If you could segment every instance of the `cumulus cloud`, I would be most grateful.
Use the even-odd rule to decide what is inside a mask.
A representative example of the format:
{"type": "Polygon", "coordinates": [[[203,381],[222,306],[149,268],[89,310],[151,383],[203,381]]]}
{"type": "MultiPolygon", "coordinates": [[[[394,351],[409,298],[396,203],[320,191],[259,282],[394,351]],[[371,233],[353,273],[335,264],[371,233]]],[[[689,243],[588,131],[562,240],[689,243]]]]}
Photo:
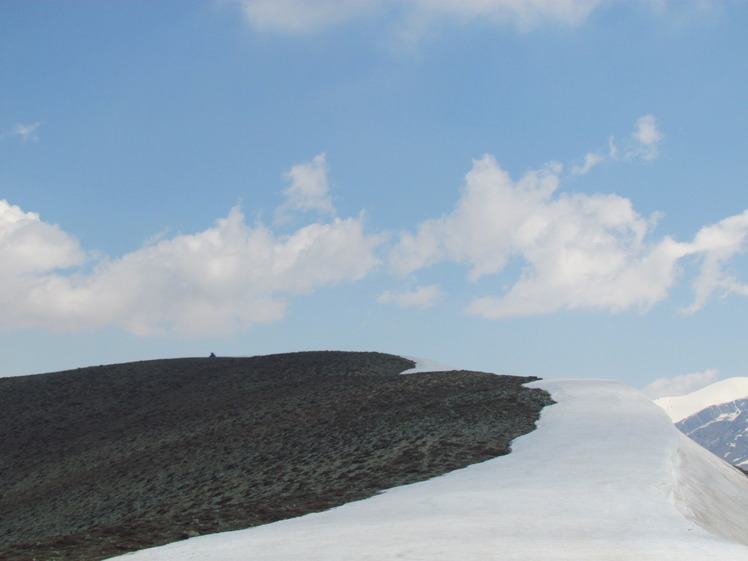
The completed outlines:
{"type": "Polygon", "coordinates": [[[84,260],[85,256],[76,239],[63,231],[58,226],[43,222],[37,213],[23,211],[20,207],[12,205],[5,200],[0,200],[0,264],[0,277],[6,282],[18,275],[22,275],[47,272],[56,269],[62,269],[81,264],[84,260]]]}
{"type": "MultiPolygon", "coordinates": [[[[133,252],[114,258],[95,257],[82,250],[75,238],[58,227],[3,200],[0,204],[0,328],[37,327],[77,329],[116,325],[142,336],[170,332],[187,335],[228,333],[256,323],[281,320],[291,298],[344,282],[361,280],[380,264],[378,253],[389,238],[385,233],[367,233],[363,216],[338,218],[329,195],[326,159],[322,153],[311,161],[293,166],[286,176],[289,182],[279,213],[315,211],[318,219],[281,235],[261,222],[249,225],[238,207],[208,229],[192,234],[158,237],[133,252]]],[[[748,294],[748,285],[734,275],[734,260],[745,251],[748,238],[748,210],[701,228],[689,242],[654,235],[657,215],[642,217],[629,199],[612,194],[567,193],[560,190],[563,167],[555,162],[514,179],[489,154],[473,162],[454,210],[401,233],[387,249],[390,269],[416,282],[416,272],[442,262],[461,266],[475,291],[466,311],[489,320],[578,309],[620,312],[627,310],[645,311],[667,298],[674,284],[689,273],[695,299],[684,311],[695,312],[716,295],[748,294]]],[[[378,297],[379,302],[405,307],[433,307],[447,296],[441,286],[434,284],[400,292],[386,291],[378,297]]]]}
{"type": "Polygon", "coordinates": [[[689,246],[690,252],[697,255],[701,262],[700,272],[693,283],[694,301],[685,311],[693,312],[703,307],[707,300],[715,293],[748,295],[748,284],[741,282],[732,275],[727,272],[728,265],[735,256],[745,252],[746,239],[748,238],[748,209],[741,214],[726,218],[713,225],[706,226],[700,229],[689,246]]]}
{"type": "Polygon", "coordinates": [[[684,395],[690,393],[717,381],[719,377],[718,371],[714,369],[707,369],[706,371],[676,376],[672,378],[660,378],[653,381],[642,389],[643,393],[654,399],[684,395]]]}
{"type": "Polygon", "coordinates": [[[286,220],[289,212],[294,211],[316,211],[323,214],[334,216],[335,212],[332,200],[329,194],[328,181],[328,169],[325,154],[319,154],[312,161],[293,166],[290,171],[284,174],[284,178],[290,181],[290,186],[283,192],[286,200],[276,211],[276,218],[280,221],[286,220]]]}
{"type": "Polygon", "coordinates": [[[521,276],[506,293],[476,298],[468,308],[470,313],[492,319],[552,312],[560,309],[587,308],[620,311],[632,308],[646,309],[665,298],[676,277],[676,265],[679,258],[688,253],[688,247],[669,238],[653,243],[644,241],[655,223],[635,213],[629,200],[615,195],[558,194],[560,166],[554,165],[527,174],[516,182],[488,155],[476,161],[467,176],[462,196],[452,214],[420,223],[415,233],[404,232],[390,255],[390,263],[398,273],[407,274],[441,261],[455,262],[467,266],[469,279],[475,281],[484,276],[500,273],[511,259],[522,259],[524,266],[521,276]]]}
{"type": "Polygon", "coordinates": [[[377,300],[381,303],[391,303],[403,308],[427,308],[435,306],[443,298],[444,294],[437,283],[432,285],[422,286],[410,291],[406,291],[398,293],[386,291],[379,296],[377,300]]]}
{"type": "Polygon", "coordinates": [[[33,321],[27,314],[30,310],[24,310],[21,314],[17,313],[18,308],[23,308],[29,291],[41,278],[53,276],[59,271],[83,264],[86,257],[75,238],[61,230],[58,226],[43,222],[38,214],[31,212],[25,212],[19,207],[11,204],[4,200],[0,200],[0,278],[0,326],[13,327],[17,325],[16,320],[33,321]]]}
{"type": "Polygon", "coordinates": [[[392,0],[317,0],[313,2],[302,0],[243,0],[242,5],[244,16],[252,27],[258,30],[300,34],[317,33],[355,19],[386,14],[395,14],[396,24],[402,28],[402,36],[415,40],[430,28],[443,21],[452,21],[463,23],[476,20],[528,30],[543,24],[552,23],[567,25],[577,25],[583,22],[599,4],[600,0],[415,0],[407,2],[392,0]]]}
{"type": "Polygon", "coordinates": [[[37,141],[38,137],[36,132],[42,125],[41,121],[36,123],[28,124],[19,123],[14,125],[10,130],[0,135],[0,140],[11,138],[19,138],[22,142],[33,141],[37,141]]]}
{"type": "Polygon", "coordinates": [[[0,327],[8,328],[37,326],[61,329],[77,329],[116,325],[138,335],[146,336],[170,332],[188,336],[227,333],[260,322],[276,321],[285,316],[288,298],[339,283],[361,279],[379,263],[374,251],[384,237],[365,233],[363,216],[309,224],[287,235],[277,235],[264,224],[248,225],[238,207],[203,232],[164,239],[118,258],[102,259],[94,263],[89,273],[58,270],[81,263],[84,257],[75,240],[55,226],[44,223],[34,213],[26,213],[4,202],[0,207],[0,257],[4,265],[1,272],[0,327]]]}
{"type": "MultiPolygon", "coordinates": [[[[620,312],[633,309],[644,313],[667,298],[672,288],[689,267],[695,267],[693,285],[694,300],[684,311],[693,312],[703,307],[714,294],[748,294],[748,285],[729,273],[734,258],[745,251],[748,238],[748,211],[700,229],[691,241],[677,241],[669,236],[654,238],[657,214],[645,218],[635,211],[630,200],[613,194],[559,193],[561,165],[553,164],[528,173],[515,182],[490,154],[473,163],[458,201],[451,213],[422,222],[412,231],[401,232],[389,255],[389,265],[400,275],[409,275],[435,264],[447,262],[463,266],[470,281],[481,281],[480,288],[483,294],[474,298],[466,309],[468,313],[490,319],[494,319],[550,313],[562,310],[581,309],[620,312]],[[518,277],[508,282],[504,272],[512,262],[522,268],[518,277]]],[[[650,130],[646,124],[638,127],[643,145],[655,143],[659,137],[656,129],[650,130]]]]}

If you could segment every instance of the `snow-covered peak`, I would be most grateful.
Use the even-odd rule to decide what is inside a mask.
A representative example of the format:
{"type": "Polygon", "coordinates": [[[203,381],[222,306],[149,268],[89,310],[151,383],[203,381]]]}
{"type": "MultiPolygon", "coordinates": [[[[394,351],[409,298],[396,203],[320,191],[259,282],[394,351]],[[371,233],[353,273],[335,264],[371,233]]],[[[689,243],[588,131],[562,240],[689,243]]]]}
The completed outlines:
{"type": "Polygon", "coordinates": [[[666,411],[674,423],[678,422],[702,410],[714,405],[718,405],[748,397],[748,377],[735,377],[720,381],[686,395],[660,398],[654,401],[666,411]]]}

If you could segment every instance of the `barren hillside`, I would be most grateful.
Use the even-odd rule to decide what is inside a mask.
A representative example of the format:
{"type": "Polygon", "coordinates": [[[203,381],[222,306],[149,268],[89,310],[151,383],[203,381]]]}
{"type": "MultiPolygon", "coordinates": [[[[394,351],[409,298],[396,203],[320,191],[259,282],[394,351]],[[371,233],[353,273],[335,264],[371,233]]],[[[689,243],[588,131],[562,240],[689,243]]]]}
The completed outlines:
{"type": "Polygon", "coordinates": [[[202,358],[161,360],[94,367],[58,373],[0,379],[0,559],[10,561],[95,560],[196,535],[242,528],[325,509],[374,494],[379,490],[421,480],[508,452],[511,440],[533,429],[542,407],[553,402],[545,391],[521,387],[530,379],[464,371],[398,375],[414,365],[410,360],[386,354],[322,351],[244,358],[202,358]]]}

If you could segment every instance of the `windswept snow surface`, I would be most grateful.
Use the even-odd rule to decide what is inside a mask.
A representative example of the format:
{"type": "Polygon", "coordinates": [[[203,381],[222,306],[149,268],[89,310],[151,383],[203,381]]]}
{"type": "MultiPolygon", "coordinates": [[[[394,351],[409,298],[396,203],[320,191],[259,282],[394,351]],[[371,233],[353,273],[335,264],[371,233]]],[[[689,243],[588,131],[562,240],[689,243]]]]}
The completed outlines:
{"type": "Polygon", "coordinates": [[[544,409],[538,429],[516,440],[511,454],[458,470],[428,481],[392,489],[374,497],[324,512],[241,531],[200,537],[120,557],[121,561],[285,561],[296,559],[307,561],[467,560],[538,561],[663,561],[748,560],[748,479],[677,431],[663,411],[637,390],[610,381],[572,380],[531,383],[549,390],[558,403],[544,409]]]}
{"type": "Polygon", "coordinates": [[[660,398],[654,401],[666,411],[674,423],[678,422],[698,412],[711,406],[729,402],[748,397],[748,377],[735,377],[720,381],[686,395],[660,398]]]}

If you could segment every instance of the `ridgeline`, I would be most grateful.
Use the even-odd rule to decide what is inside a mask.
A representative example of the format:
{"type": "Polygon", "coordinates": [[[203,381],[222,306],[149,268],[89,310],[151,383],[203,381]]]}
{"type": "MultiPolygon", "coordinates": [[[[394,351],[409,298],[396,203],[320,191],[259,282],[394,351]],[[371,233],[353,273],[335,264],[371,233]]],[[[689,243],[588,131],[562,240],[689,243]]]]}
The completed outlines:
{"type": "Polygon", "coordinates": [[[93,561],[202,534],[240,529],[326,509],[370,496],[381,490],[426,479],[510,452],[511,440],[534,429],[542,407],[554,403],[545,391],[521,386],[535,378],[460,371],[399,375],[415,365],[409,359],[380,353],[319,351],[241,358],[197,358],[157,360],[84,368],[64,372],[0,379],[0,561],[93,561]]]}

